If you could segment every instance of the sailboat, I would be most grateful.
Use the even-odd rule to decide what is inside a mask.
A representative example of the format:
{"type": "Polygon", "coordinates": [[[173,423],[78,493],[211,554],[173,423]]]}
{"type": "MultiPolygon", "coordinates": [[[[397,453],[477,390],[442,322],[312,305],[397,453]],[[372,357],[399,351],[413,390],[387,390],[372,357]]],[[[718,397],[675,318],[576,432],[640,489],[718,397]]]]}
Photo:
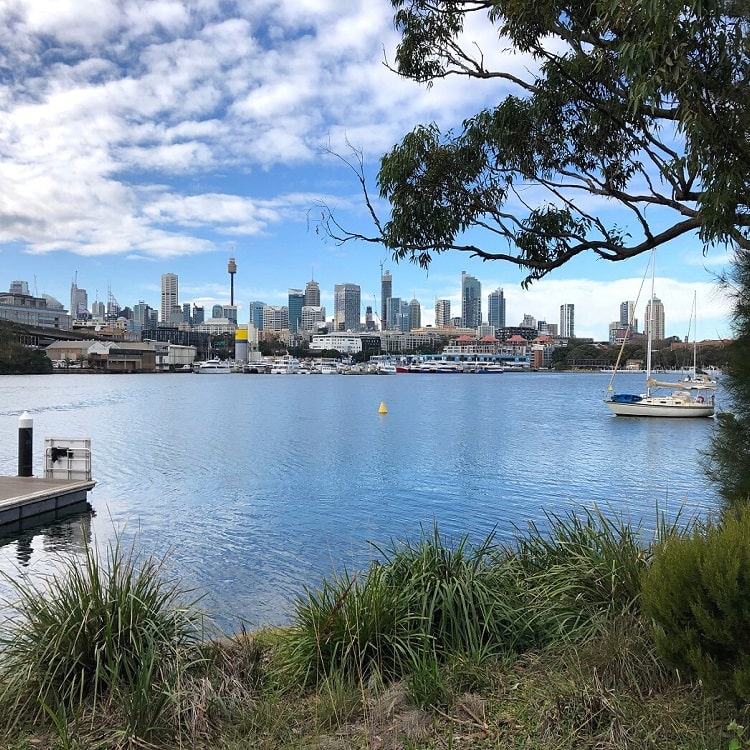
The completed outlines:
{"type": "MultiPolygon", "coordinates": [[[[654,326],[653,313],[655,307],[654,301],[655,252],[652,250],[651,269],[651,303],[649,307],[651,318],[648,323],[646,378],[646,392],[642,394],[614,394],[612,384],[617,371],[616,367],[608,388],[609,398],[605,399],[605,404],[617,416],[631,416],[681,418],[713,417],[715,408],[715,394],[716,382],[708,378],[698,378],[694,369],[692,376],[677,382],[663,382],[652,379],[652,342],[654,326]],[[661,395],[657,392],[652,393],[652,389],[665,388],[672,389],[672,394],[661,395]],[[697,390],[699,395],[692,395],[691,390],[697,390]]],[[[621,349],[625,346],[626,336],[621,349]]]]}

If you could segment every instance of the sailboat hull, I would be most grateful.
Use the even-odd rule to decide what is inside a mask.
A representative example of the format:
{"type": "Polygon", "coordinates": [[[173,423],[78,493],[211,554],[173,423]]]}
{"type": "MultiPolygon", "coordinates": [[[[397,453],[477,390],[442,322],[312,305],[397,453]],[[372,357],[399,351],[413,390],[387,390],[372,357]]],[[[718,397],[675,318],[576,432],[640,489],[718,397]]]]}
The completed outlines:
{"type": "Polygon", "coordinates": [[[714,416],[714,409],[713,398],[702,403],[694,400],[688,400],[673,396],[660,397],[656,396],[644,396],[637,400],[620,401],[614,400],[604,400],[607,406],[616,416],[655,417],[686,418],[702,418],[714,416]]]}

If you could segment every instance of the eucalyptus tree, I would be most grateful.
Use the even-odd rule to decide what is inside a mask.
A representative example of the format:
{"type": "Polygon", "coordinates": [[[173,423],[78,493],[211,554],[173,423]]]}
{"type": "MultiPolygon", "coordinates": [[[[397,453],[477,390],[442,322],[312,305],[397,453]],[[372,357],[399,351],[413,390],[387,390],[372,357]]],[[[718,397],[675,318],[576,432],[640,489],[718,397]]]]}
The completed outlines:
{"type": "Polygon", "coordinates": [[[427,267],[435,253],[465,251],[486,260],[507,260],[527,271],[527,285],[586,251],[612,262],[627,259],[681,238],[699,235],[705,248],[716,243],[750,250],[748,199],[750,172],[748,49],[748,0],[430,0],[391,0],[400,40],[392,67],[397,74],[429,85],[441,78],[456,77],[504,82],[505,98],[464,121],[459,128],[443,132],[435,123],[419,124],[381,158],[377,180],[380,196],[389,206],[387,217],[380,217],[366,185],[361,152],[345,160],[358,174],[374,226],[370,232],[346,228],[325,205],[321,223],[323,231],[339,243],[358,239],[385,245],[397,260],[405,259],[427,267]],[[467,27],[480,21],[493,27],[502,56],[474,45],[467,27]],[[510,52],[527,60],[526,75],[510,64],[510,52]],[[622,208],[617,222],[604,219],[608,208],[622,208]],[[507,61],[493,67],[489,60],[507,61]]]}

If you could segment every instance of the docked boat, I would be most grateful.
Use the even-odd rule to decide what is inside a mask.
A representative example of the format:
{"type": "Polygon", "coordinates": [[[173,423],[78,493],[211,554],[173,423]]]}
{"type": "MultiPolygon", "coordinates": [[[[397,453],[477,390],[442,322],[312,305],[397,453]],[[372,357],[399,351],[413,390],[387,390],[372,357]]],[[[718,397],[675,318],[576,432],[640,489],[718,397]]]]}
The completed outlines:
{"type": "Polygon", "coordinates": [[[298,374],[300,371],[300,363],[298,359],[289,355],[285,356],[275,360],[271,365],[270,374],[298,374]]]}
{"type": "MultiPolygon", "coordinates": [[[[608,408],[617,416],[684,418],[713,417],[715,409],[715,383],[709,386],[710,379],[702,382],[701,386],[697,387],[692,386],[689,379],[673,382],[658,381],[652,378],[652,342],[654,321],[650,320],[648,328],[646,374],[646,392],[641,394],[614,393],[612,384],[617,373],[617,364],[608,388],[610,396],[604,401],[608,408]],[[663,388],[672,389],[672,393],[667,395],[652,394],[652,389],[663,388]],[[691,393],[694,388],[699,391],[698,396],[691,393]]],[[[653,316],[654,304],[655,251],[652,251],[651,266],[651,304],[649,308],[653,316]]],[[[627,334],[620,351],[621,356],[627,339],[627,334]]]]}
{"type": "Polygon", "coordinates": [[[229,374],[231,371],[231,366],[228,360],[221,360],[217,358],[214,358],[203,362],[197,363],[194,372],[201,374],[229,374]]]}

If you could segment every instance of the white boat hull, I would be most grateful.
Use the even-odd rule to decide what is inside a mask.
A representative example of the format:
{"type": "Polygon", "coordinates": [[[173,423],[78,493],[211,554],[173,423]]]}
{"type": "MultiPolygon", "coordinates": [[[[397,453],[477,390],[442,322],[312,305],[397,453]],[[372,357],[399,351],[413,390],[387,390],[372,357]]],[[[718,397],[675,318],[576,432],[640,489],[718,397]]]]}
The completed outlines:
{"type": "Polygon", "coordinates": [[[640,401],[626,402],[621,402],[610,400],[604,400],[607,407],[617,416],[655,417],[688,418],[712,417],[714,413],[714,404],[708,401],[703,403],[692,401],[683,401],[670,396],[664,397],[643,397],[640,401]]]}

